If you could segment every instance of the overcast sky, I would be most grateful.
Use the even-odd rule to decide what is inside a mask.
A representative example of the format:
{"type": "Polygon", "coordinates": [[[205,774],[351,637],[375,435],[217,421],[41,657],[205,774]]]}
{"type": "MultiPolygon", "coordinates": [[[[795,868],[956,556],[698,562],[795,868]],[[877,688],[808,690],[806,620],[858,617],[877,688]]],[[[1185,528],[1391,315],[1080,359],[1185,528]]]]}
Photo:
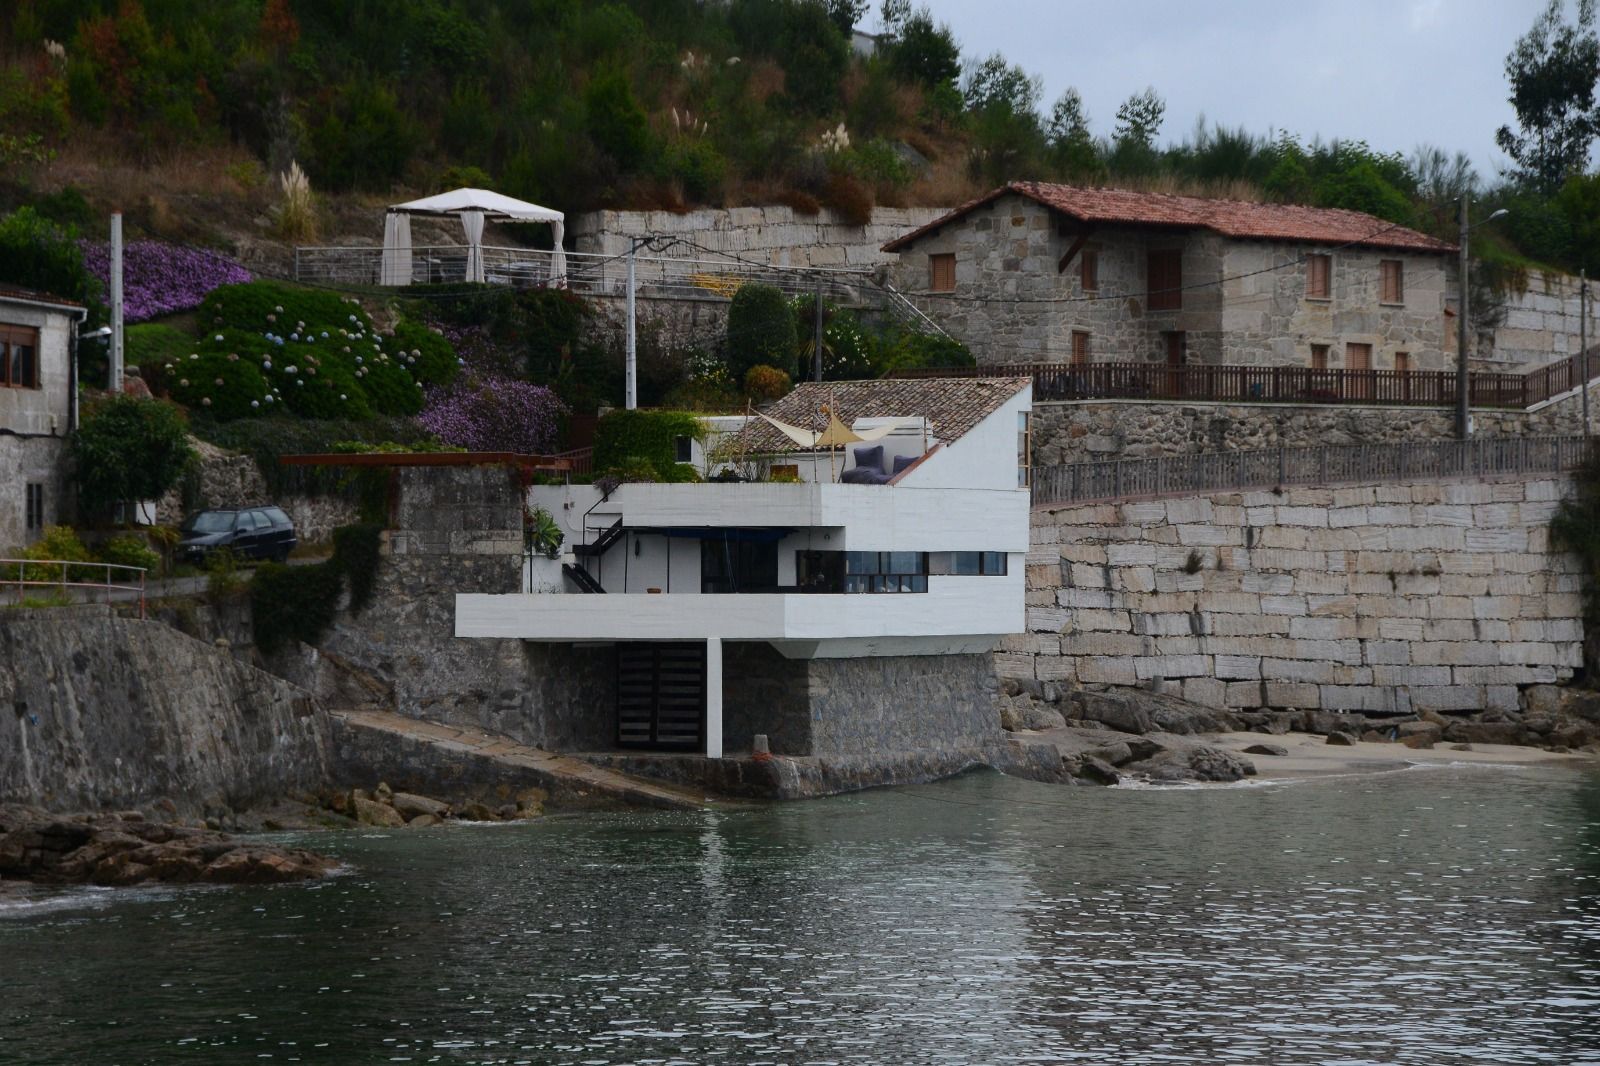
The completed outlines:
{"type": "MultiPolygon", "coordinates": [[[[1044,81],[1043,113],[1068,86],[1080,90],[1096,136],[1110,133],[1120,102],[1151,84],[1168,103],[1161,141],[1186,137],[1198,117],[1259,133],[1282,128],[1312,138],[1366,139],[1374,149],[1410,154],[1420,142],[1469,153],[1482,176],[1490,179],[1508,160],[1494,145],[1494,131],[1514,119],[1503,74],[1504,58],[1546,3],[1540,0],[1101,0],[926,0],[935,17],[952,27],[967,59],[999,51],[1044,81]]],[[[865,28],[876,29],[879,3],[875,0],[865,28]]]]}

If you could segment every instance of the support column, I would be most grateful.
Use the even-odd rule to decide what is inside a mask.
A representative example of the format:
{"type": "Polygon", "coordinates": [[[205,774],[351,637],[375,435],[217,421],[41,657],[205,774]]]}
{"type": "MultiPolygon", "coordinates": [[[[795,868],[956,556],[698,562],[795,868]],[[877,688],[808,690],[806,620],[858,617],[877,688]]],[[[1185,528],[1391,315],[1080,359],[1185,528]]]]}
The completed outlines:
{"type": "Polygon", "coordinates": [[[708,637],[706,641],[705,684],[706,708],[705,732],[706,754],[707,758],[721,758],[723,754],[723,659],[721,637],[708,637]]]}

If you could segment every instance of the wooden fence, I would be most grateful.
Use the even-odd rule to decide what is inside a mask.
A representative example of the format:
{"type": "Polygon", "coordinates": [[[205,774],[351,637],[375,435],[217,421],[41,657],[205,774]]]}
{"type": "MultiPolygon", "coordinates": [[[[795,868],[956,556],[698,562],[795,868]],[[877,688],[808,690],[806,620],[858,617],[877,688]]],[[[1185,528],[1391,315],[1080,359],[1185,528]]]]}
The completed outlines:
{"type": "Polygon", "coordinates": [[[1553,436],[1302,447],[1114,460],[1032,467],[1032,498],[1034,508],[1082,503],[1304,485],[1324,485],[1416,480],[1420,481],[1563,472],[1577,468],[1591,452],[1590,439],[1582,436],[1553,436]]]}
{"type": "MultiPolygon", "coordinates": [[[[1243,403],[1345,404],[1446,407],[1456,404],[1457,378],[1455,371],[1421,371],[1321,369],[1299,366],[1183,365],[1108,362],[1079,365],[1046,363],[894,371],[893,377],[1032,377],[1035,402],[1107,399],[1130,399],[1243,403]]],[[[1577,387],[1584,378],[1581,354],[1526,373],[1478,372],[1469,373],[1469,403],[1474,407],[1524,409],[1577,387]]]]}

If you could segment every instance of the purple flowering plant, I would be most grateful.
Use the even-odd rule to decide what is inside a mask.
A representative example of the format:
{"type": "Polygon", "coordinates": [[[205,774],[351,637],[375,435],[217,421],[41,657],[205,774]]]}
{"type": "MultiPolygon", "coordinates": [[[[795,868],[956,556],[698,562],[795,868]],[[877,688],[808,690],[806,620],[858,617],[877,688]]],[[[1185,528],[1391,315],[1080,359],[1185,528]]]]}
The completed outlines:
{"type": "Polygon", "coordinates": [[[485,375],[467,380],[452,390],[433,390],[416,422],[443,442],[472,451],[502,451],[529,454],[549,454],[557,444],[562,420],[568,409],[551,389],[525,381],[494,375],[485,375]]]}
{"type": "MultiPolygon", "coordinates": [[[[212,251],[178,246],[154,240],[131,241],[124,247],[124,319],[129,322],[137,322],[198,307],[206,295],[218,286],[252,281],[251,273],[231,258],[212,251]]],[[[107,242],[85,240],[81,242],[87,269],[109,289],[110,248],[107,242]]]]}

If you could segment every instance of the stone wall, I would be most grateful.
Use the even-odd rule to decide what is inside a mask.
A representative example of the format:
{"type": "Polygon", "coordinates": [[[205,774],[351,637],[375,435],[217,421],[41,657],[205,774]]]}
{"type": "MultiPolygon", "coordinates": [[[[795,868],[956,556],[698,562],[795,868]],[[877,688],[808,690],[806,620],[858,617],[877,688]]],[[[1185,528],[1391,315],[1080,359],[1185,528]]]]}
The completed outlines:
{"type": "Polygon", "coordinates": [[[1210,707],[1393,712],[1516,709],[1519,686],[1567,680],[1582,663],[1582,606],[1576,560],[1548,550],[1548,521],[1570,484],[1557,478],[1234,493],[1150,502],[1076,506],[1034,513],[1028,572],[1028,634],[1010,638],[996,660],[1001,674],[1027,683],[1135,685],[1158,688],[1210,707]]]}
{"type": "MultiPolygon", "coordinates": [[[[1505,314],[1502,323],[1492,332],[1492,344],[1479,344],[1474,369],[1506,371],[1520,371],[1544,365],[1577,353],[1580,349],[1580,304],[1579,279],[1568,275],[1541,271],[1529,272],[1525,290],[1505,294],[1505,314]]],[[[1589,345],[1596,345],[1597,320],[1594,307],[1595,289],[1592,284],[1588,298],[1590,318],[1587,330],[1589,345]]]]}
{"type": "MultiPolygon", "coordinates": [[[[1267,448],[1387,443],[1448,439],[1455,435],[1453,410],[1444,408],[1371,407],[1351,405],[1224,404],[1141,400],[1036,402],[1033,411],[1032,456],[1036,465],[1267,448]]],[[[1575,395],[1533,411],[1474,409],[1474,433],[1480,437],[1581,434],[1581,399],[1575,395]]],[[[1591,403],[1600,422],[1600,387],[1591,391],[1591,403]]]]}
{"type": "Polygon", "coordinates": [[[456,593],[506,593],[518,591],[522,569],[521,489],[509,471],[497,466],[399,469],[396,499],[371,604],[359,613],[343,611],[319,647],[282,653],[270,664],[274,670],[303,684],[331,706],[374,704],[410,717],[482,728],[555,751],[610,747],[614,739],[615,663],[610,649],[561,647],[510,640],[457,639],[454,635],[456,593]]]}
{"type": "Polygon", "coordinates": [[[9,554],[9,550],[25,546],[38,538],[41,529],[27,527],[26,486],[35,484],[42,487],[43,524],[63,524],[71,521],[71,499],[67,476],[68,462],[64,439],[50,436],[29,437],[0,434],[0,471],[7,472],[0,495],[0,554],[9,554]]]}
{"type": "Polygon", "coordinates": [[[156,515],[158,525],[178,526],[189,510],[205,508],[237,508],[275,504],[283,508],[294,523],[299,540],[303,543],[322,543],[330,541],[334,528],[358,521],[357,507],[349,500],[334,496],[277,496],[270,492],[252,457],[228,452],[200,441],[191,441],[196,447],[198,461],[187,507],[184,487],[175,487],[158,501],[156,515]]]}
{"type": "Polygon", "coordinates": [[[237,660],[227,650],[191,638],[162,623],[117,617],[101,606],[0,613],[0,798],[60,810],[130,807],[168,798],[185,814],[211,807],[240,807],[322,784],[327,771],[328,729],[326,718],[301,689],[237,660]]]}
{"type": "Polygon", "coordinates": [[[778,266],[867,268],[892,261],[895,255],[881,251],[882,245],[946,213],[944,208],[874,208],[867,226],[850,225],[829,208],[804,216],[785,206],[698,210],[681,213],[658,211],[641,212],[609,211],[591,212],[569,220],[567,230],[574,251],[602,255],[623,255],[629,251],[631,238],[642,236],[678,236],[723,254],[778,266]]]}

